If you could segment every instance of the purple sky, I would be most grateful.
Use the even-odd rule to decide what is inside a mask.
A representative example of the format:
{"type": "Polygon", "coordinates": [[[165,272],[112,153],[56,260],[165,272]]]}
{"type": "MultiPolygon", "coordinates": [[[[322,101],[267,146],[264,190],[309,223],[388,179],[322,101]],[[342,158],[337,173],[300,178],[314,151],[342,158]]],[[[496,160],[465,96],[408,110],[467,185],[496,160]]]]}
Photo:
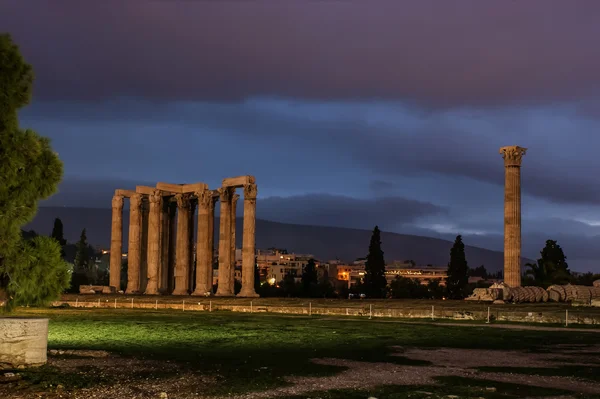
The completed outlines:
{"type": "Polygon", "coordinates": [[[600,137],[600,3],[596,0],[454,1],[292,1],[140,1],[6,0],[0,4],[0,30],[10,32],[36,73],[34,102],[22,112],[22,124],[50,137],[66,166],[67,176],[60,192],[47,204],[109,206],[111,189],[158,181],[186,182],[205,181],[215,188],[223,177],[252,173],[259,181],[259,217],[280,221],[368,228],[376,224],[386,230],[450,238],[461,232],[468,244],[494,249],[502,249],[503,165],[498,147],[517,144],[529,148],[522,167],[524,255],[536,258],[546,239],[558,239],[575,269],[600,271],[600,185],[598,181],[600,137]]]}

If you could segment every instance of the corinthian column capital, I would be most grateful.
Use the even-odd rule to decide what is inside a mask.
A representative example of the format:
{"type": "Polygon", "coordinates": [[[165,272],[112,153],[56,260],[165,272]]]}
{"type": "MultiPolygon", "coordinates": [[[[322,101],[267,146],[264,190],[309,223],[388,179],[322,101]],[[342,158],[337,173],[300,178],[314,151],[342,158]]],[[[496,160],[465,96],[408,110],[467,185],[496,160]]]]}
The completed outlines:
{"type": "Polygon", "coordinates": [[[190,204],[189,194],[176,194],[175,197],[176,202],[179,209],[185,209],[189,208],[190,204]]]}
{"type": "Polygon", "coordinates": [[[139,209],[141,207],[143,200],[143,195],[141,194],[136,193],[136,194],[131,195],[130,200],[130,207],[139,209]]]}
{"type": "Polygon", "coordinates": [[[122,195],[114,195],[112,199],[112,208],[123,208],[124,202],[124,196],[122,195]]]}
{"type": "Polygon", "coordinates": [[[516,146],[507,146],[500,148],[499,152],[502,156],[505,163],[505,167],[512,166],[521,166],[523,156],[526,154],[527,148],[516,146]]]}
{"type": "Polygon", "coordinates": [[[151,203],[160,204],[162,199],[162,191],[157,189],[158,190],[154,190],[149,196],[149,202],[151,203]]]}
{"type": "Polygon", "coordinates": [[[214,209],[214,203],[213,196],[211,190],[204,190],[200,191],[196,191],[195,194],[198,199],[198,204],[199,208],[204,209],[209,209],[209,211],[212,206],[214,209]]]}
{"type": "Polygon", "coordinates": [[[229,202],[232,198],[233,192],[231,188],[227,187],[221,187],[223,188],[218,189],[220,200],[222,203],[229,202]]]}
{"type": "Polygon", "coordinates": [[[248,184],[244,185],[244,199],[247,200],[255,200],[257,196],[257,185],[255,184],[248,184]]]}

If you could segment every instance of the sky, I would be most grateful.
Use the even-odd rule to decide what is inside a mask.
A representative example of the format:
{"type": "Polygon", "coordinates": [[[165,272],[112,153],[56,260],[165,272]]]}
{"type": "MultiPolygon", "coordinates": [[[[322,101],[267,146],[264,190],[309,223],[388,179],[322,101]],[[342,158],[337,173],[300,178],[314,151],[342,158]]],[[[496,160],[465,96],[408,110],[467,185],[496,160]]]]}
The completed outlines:
{"type": "Polygon", "coordinates": [[[371,229],[376,223],[382,230],[452,239],[460,233],[467,244],[502,251],[504,167],[499,148],[510,144],[529,148],[522,165],[523,255],[536,259],[547,238],[559,241],[573,270],[600,272],[600,156],[600,51],[600,1],[530,0],[526,1],[436,0],[288,0],[284,1],[134,0],[125,1],[7,0],[0,3],[0,30],[9,32],[36,73],[33,102],[20,113],[21,125],[49,137],[65,165],[65,178],[59,190],[45,205],[109,207],[112,190],[163,181],[177,183],[205,182],[216,189],[224,176],[255,175],[259,189],[258,217],[274,221],[371,229]]]}

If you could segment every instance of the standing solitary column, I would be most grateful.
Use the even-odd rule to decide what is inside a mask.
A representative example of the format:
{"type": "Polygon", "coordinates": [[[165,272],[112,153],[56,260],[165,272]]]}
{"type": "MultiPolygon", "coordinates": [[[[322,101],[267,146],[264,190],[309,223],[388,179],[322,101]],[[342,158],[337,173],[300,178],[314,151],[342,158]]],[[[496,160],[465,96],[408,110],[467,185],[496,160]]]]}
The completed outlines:
{"type": "Polygon", "coordinates": [[[141,244],[141,227],[142,221],[141,208],[143,199],[141,194],[133,194],[130,198],[130,216],[129,233],[128,256],[128,280],[126,293],[130,294],[139,293],[140,281],[141,244]]]}
{"type": "Polygon", "coordinates": [[[149,213],[148,228],[147,277],[148,279],[145,294],[150,295],[157,295],[159,292],[159,282],[161,259],[161,225],[162,203],[162,195],[160,190],[155,190],[149,197],[149,213]]]}
{"type": "Polygon", "coordinates": [[[236,216],[237,202],[240,197],[238,194],[233,194],[232,198],[231,213],[231,247],[231,279],[234,289],[235,293],[235,278],[236,256],[236,216]]]}
{"type": "Polygon", "coordinates": [[[120,278],[122,259],[123,222],[123,208],[124,200],[122,195],[114,195],[112,201],[112,219],[111,236],[110,259],[110,286],[115,287],[116,292],[120,290],[120,278]]]}
{"type": "Polygon", "coordinates": [[[521,192],[520,171],[522,159],[528,149],[517,146],[507,146],[500,149],[505,165],[505,192],[504,215],[504,283],[510,287],[519,287],[521,284],[521,269],[520,265],[521,259],[521,192]]]}
{"type": "Polygon", "coordinates": [[[204,190],[196,193],[198,200],[197,238],[196,245],[196,286],[192,295],[200,296],[204,296],[212,293],[212,279],[208,280],[208,269],[212,270],[212,248],[209,249],[209,211],[211,210],[212,194],[209,190],[204,190]]]}
{"type": "Polygon", "coordinates": [[[255,255],[255,237],[256,215],[256,206],[257,188],[255,184],[249,184],[244,186],[244,202],[243,225],[242,269],[242,287],[238,296],[243,297],[258,297],[259,295],[255,292],[254,283],[255,255]]]}
{"type": "Polygon", "coordinates": [[[217,296],[234,296],[233,283],[231,280],[231,246],[230,242],[231,238],[231,209],[232,189],[228,187],[222,187],[220,190],[220,202],[221,200],[220,217],[219,246],[219,262],[217,296]]]}
{"type": "Polygon", "coordinates": [[[190,253],[189,226],[189,208],[190,202],[188,194],[177,194],[175,197],[177,201],[178,212],[177,219],[176,253],[175,278],[175,288],[172,295],[189,295],[188,286],[190,253]]]}

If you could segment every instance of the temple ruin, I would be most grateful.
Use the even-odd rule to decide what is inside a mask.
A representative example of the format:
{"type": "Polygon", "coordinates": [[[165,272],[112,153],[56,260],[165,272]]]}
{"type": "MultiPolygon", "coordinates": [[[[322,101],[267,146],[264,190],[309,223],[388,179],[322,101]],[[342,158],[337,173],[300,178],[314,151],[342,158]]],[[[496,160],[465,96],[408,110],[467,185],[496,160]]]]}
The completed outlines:
{"type": "Polygon", "coordinates": [[[112,219],[110,261],[110,286],[119,291],[123,248],[123,210],[125,199],[129,199],[129,224],[127,285],[124,292],[131,294],[156,295],[160,294],[208,296],[213,294],[214,212],[217,201],[220,206],[220,218],[218,252],[218,283],[217,296],[234,296],[236,217],[236,205],[240,196],[235,192],[237,188],[243,188],[242,277],[242,287],[238,297],[257,297],[254,287],[256,205],[257,189],[254,176],[240,176],[223,179],[221,188],[212,191],[206,183],[184,184],[156,183],[156,187],[137,186],[135,191],[119,189],[115,191],[112,201],[112,219]],[[197,208],[197,221],[196,251],[194,256],[194,221],[197,208]]]}

